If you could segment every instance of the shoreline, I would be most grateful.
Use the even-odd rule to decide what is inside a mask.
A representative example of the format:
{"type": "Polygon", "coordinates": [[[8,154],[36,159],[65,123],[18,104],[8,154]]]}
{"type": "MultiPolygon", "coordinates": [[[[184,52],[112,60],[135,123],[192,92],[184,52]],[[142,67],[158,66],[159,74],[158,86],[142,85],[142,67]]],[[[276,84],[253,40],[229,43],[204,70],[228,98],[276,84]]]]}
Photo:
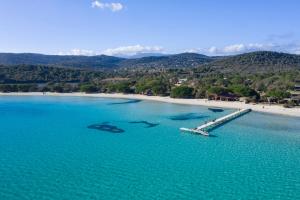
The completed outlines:
{"type": "Polygon", "coordinates": [[[179,104],[186,105],[192,105],[210,107],[217,107],[224,108],[239,109],[248,108],[253,110],[253,111],[273,114],[290,116],[295,117],[300,117],[300,108],[285,108],[279,105],[257,104],[246,104],[243,102],[236,102],[216,101],[204,99],[176,99],[168,97],[153,96],[149,96],[137,94],[121,94],[117,93],[113,94],[99,93],[94,94],[78,93],[55,93],[47,92],[45,95],[41,92],[30,92],[26,93],[26,92],[22,93],[16,92],[18,93],[0,93],[0,97],[3,96],[45,96],[68,97],[89,97],[106,98],[129,99],[133,99],[155,101],[169,103],[179,104]]]}

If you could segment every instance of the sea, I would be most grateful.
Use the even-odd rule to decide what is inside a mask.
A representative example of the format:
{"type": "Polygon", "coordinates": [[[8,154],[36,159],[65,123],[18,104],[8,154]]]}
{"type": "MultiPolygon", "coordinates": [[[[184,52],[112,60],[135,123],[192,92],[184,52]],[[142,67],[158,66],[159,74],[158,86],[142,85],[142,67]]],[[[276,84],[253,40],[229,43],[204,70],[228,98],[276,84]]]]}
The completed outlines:
{"type": "Polygon", "coordinates": [[[300,118],[252,112],[212,130],[209,137],[179,132],[181,127],[193,128],[206,122],[233,112],[233,109],[212,111],[205,107],[135,100],[83,97],[50,97],[46,96],[34,97],[6,96],[0,98],[0,200],[79,200],[83,199],[104,200],[157,200],[242,199],[300,199],[300,118]]]}

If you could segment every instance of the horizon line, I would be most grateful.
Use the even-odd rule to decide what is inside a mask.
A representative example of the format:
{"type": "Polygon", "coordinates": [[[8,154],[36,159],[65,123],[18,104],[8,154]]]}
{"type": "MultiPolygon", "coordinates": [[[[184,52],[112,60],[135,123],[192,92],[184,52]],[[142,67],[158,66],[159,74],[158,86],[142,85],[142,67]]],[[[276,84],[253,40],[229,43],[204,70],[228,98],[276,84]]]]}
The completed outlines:
{"type": "Polygon", "coordinates": [[[0,52],[0,54],[31,54],[35,55],[54,56],[72,56],[77,57],[75,56],[81,57],[79,56],[86,57],[95,57],[99,56],[116,57],[120,58],[129,59],[132,57],[145,54],[146,55],[142,57],[160,57],[176,55],[185,54],[192,54],[203,55],[209,57],[217,57],[232,56],[236,56],[246,54],[262,52],[270,52],[277,53],[288,54],[293,55],[300,56],[300,54],[287,52],[283,51],[262,50],[258,50],[254,51],[244,52],[228,54],[218,55],[209,55],[204,53],[194,52],[190,52],[186,51],[175,53],[147,53],[149,52],[142,53],[138,53],[130,55],[121,55],[123,54],[117,55],[97,54],[91,55],[77,54],[79,55],[73,54],[54,54],[48,53],[50,54],[45,53],[33,52],[0,52]]]}

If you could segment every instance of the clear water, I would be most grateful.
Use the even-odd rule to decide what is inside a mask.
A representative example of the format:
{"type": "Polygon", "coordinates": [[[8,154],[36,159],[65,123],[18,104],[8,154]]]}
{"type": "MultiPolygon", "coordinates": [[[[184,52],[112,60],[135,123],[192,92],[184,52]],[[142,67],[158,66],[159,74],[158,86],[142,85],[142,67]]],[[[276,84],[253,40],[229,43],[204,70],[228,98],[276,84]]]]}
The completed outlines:
{"type": "Polygon", "coordinates": [[[207,120],[221,116],[233,111],[229,109],[222,113],[213,113],[204,107],[179,105],[144,101],[125,104],[111,104],[128,101],[125,100],[88,98],[54,97],[0,97],[0,199],[6,200],[81,199],[127,199],[131,200],[170,199],[300,199],[300,118],[267,115],[253,112],[212,131],[214,137],[205,137],[180,133],[178,127],[193,127],[207,120]],[[104,123],[123,129],[124,133],[113,133],[87,128],[91,124],[104,123]],[[160,124],[149,129],[144,123],[128,123],[134,121],[144,121],[160,124]],[[173,120],[182,116],[193,116],[188,120],[173,120]]]}

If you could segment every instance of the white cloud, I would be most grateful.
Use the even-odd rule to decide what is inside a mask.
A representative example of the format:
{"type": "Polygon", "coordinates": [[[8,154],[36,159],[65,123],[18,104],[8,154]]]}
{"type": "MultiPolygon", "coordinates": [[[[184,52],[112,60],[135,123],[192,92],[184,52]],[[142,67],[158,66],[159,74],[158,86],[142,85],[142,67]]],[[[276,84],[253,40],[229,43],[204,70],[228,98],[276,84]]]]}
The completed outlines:
{"type": "Polygon", "coordinates": [[[298,49],[296,49],[294,53],[300,55],[300,48],[298,49]]]}
{"type": "Polygon", "coordinates": [[[300,54],[300,45],[294,43],[288,44],[264,43],[254,43],[246,44],[240,43],[242,44],[234,44],[222,47],[218,47],[214,46],[207,48],[203,48],[193,49],[193,52],[196,52],[204,54],[213,55],[232,55],[250,52],[257,51],[272,51],[283,52],[300,54]]]}
{"type": "MultiPolygon", "coordinates": [[[[300,44],[296,43],[285,44],[281,44],[267,43],[269,44],[257,43],[244,44],[236,44],[230,45],[223,47],[218,47],[214,46],[207,48],[196,48],[185,50],[184,52],[194,53],[198,53],[212,56],[229,55],[233,55],[250,52],[257,51],[273,51],[290,53],[295,54],[300,54],[300,44]]],[[[160,46],[151,46],[134,45],[130,46],[123,46],[115,48],[108,48],[110,49],[96,51],[83,49],[73,49],[69,51],[65,52],[59,52],[59,55],[83,55],[87,56],[102,55],[102,54],[112,56],[119,56],[123,57],[132,56],[143,53],[166,53],[173,54],[168,51],[166,52],[164,48],[160,46]]],[[[177,51],[175,53],[182,53],[177,51]]]]}
{"type": "Polygon", "coordinates": [[[93,3],[91,4],[93,8],[104,9],[109,9],[114,12],[120,11],[124,8],[123,4],[119,3],[104,3],[99,0],[95,0],[91,2],[93,3]]]}
{"type": "Polygon", "coordinates": [[[198,48],[194,48],[192,49],[188,49],[183,52],[187,53],[197,53],[201,51],[202,50],[198,48]]]}
{"type": "Polygon", "coordinates": [[[290,44],[289,46],[291,50],[289,52],[296,54],[300,54],[300,44],[290,44]]]}
{"type": "Polygon", "coordinates": [[[253,43],[255,44],[249,43],[251,44],[236,44],[230,45],[220,48],[214,47],[210,47],[207,51],[211,54],[219,54],[223,55],[232,54],[236,54],[248,52],[254,51],[267,50],[273,50],[276,46],[273,44],[265,44],[253,43]]]}
{"type": "Polygon", "coordinates": [[[95,52],[91,50],[77,49],[73,49],[68,52],[60,52],[57,54],[62,55],[73,55],[77,56],[81,55],[86,56],[93,56],[97,54],[95,52]]]}
{"type": "Polygon", "coordinates": [[[91,56],[100,55],[119,56],[132,56],[141,53],[163,53],[163,48],[159,46],[146,46],[138,45],[135,45],[131,46],[125,46],[114,48],[107,49],[102,51],[97,51],[82,49],[73,49],[69,51],[66,52],[62,51],[57,54],[61,55],[74,55],[79,56],[77,55],[91,56]]]}
{"type": "Polygon", "coordinates": [[[217,47],[213,46],[211,47],[207,50],[207,51],[212,54],[213,54],[219,51],[217,47]]]}
{"type": "Polygon", "coordinates": [[[163,48],[159,46],[148,46],[134,45],[132,46],[126,46],[115,48],[107,49],[102,52],[102,54],[113,56],[116,55],[124,55],[128,56],[135,55],[141,53],[161,53],[163,52],[163,48]]]}

